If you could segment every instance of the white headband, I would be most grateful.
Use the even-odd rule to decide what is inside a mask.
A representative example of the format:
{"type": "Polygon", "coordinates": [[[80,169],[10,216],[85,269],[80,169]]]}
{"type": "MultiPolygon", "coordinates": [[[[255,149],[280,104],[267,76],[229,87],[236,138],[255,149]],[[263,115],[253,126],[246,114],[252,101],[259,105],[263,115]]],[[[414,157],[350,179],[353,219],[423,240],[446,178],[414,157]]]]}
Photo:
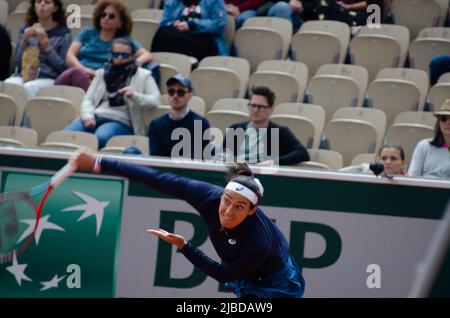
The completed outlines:
{"type": "MultiPolygon", "coordinates": [[[[256,205],[258,202],[258,197],[256,193],[243,185],[239,183],[231,181],[227,185],[225,189],[225,190],[229,190],[239,194],[243,196],[252,202],[253,205],[256,205]]],[[[264,190],[259,180],[255,178],[254,179],[257,184],[261,194],[262,196],[264,190]]]]}

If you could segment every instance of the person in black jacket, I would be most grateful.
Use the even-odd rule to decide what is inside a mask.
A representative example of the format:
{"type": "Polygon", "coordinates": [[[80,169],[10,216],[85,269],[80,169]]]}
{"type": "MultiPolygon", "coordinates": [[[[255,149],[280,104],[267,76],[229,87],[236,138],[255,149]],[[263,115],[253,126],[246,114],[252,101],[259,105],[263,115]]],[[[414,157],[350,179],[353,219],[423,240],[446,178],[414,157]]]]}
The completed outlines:
{"type": "Polygon", "coordinates": [[[288,127],[280,126],[271,122],[269,118],[272,114],[274,110],[275,94],[267,87],[259,86],[252,88],[252,95],[248,107],[249,107],[250,121],[235,124],[228,129],[223,142],[223,147],[224,151],[218,153],[224,155],[227,161],[244,161],[250,163],[261,163],[287,165],[293,165],[301,162],[310,160],[308,152],[302,144],[295,136],[288,127]]]}
{"type": "Polygon", "coordinates": [[[12,52],[11,40],[5,28],[0,23],[0,80],[4,80],[9,77],[10,73],[10,60],[12,52]]]}

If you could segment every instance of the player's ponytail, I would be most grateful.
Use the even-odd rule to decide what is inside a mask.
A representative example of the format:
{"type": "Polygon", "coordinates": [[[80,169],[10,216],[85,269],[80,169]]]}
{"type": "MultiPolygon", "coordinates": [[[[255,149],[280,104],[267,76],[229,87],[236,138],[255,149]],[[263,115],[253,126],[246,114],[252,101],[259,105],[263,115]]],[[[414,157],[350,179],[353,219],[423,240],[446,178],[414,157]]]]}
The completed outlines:
{"type": "Polygon", "coordinates": [[[246,163],[235,163],[235,164],[228,166],[228,180],[231,182],[235,182],[240,184],[244,186],[254,192],[258,198],[258,203],[253,205],[257,205],[262,198],[264,191],[263,187],[261,183],[258,179],[253,176],[253,173],[246,163]]]}

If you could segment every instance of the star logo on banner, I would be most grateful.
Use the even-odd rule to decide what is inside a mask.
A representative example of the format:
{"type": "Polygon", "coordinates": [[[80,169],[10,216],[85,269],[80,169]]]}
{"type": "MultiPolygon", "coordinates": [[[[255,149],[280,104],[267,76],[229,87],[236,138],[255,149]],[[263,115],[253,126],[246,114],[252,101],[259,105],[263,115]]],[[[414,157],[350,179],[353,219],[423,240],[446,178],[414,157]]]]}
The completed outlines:
{"type": "MultiPolygon", "coordinates": [[[[48,221],[50,215],[47,215],[43,217],[42,216],[39,222],[35,233],[35,237],[36,245],[38,245],[41,236],[43,231],[46,230],[52,230],[65,231],[63,228],[55,224],[48,221]]],[[[29,226],[22,234],[17,243],[19,243],[25,239],[27,237],[32,234],[36,223],[36,219],[24,219],[26,220],[21,220],[21,222],[29,225],[29,226]]]]}
{"type": "Polygon", "coordinates": [[[33,281],[24,273],[26,268],[29,265],[25,264],[20,264],[18,263],[16,258],[16,254],[14,252],[12,265],[6,268],[6,270],[13,274],[19,286],[21,286],[22,280],[29,281],[33,281]]]}
{"type": "Polygon", "coordinates": [[[44,291],[48,290],[52,288],[57,288],[59,287],[59,283],[67,276],[65,275],[58,277],[58,275],[55,275],[50,281],[46,282],[41,282],[41,283],[43,286],[40,291],[44,291]]]}
{"type": "Polygon", "coordinates": [[[110,201],[99,201],[85,194],[79,192],[73,191],[73,193],[83,200],[87,204],[78,205],[66,208],[62,210],[63,212],[70,211],[78,211],[85,210],[78,220],[78,222],[87,218],[95,214],[96,220],[96,234],[98,237],[101,227],[104,213],[104,209],[109,205],[110,201]]]}

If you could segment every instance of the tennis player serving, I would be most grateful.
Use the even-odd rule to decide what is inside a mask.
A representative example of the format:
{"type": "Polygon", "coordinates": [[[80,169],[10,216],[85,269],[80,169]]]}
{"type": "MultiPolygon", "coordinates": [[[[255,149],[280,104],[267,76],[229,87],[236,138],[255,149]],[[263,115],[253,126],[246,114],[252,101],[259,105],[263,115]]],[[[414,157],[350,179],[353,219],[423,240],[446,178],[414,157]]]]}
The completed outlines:
{"type": "Polygon", "coordinates": [[[257,205],[263,197],[263,188],[259,180],[255,178],[246,164],[239,164],[229,169],[231,178],[225,188],[212,184],[157,170],[150,167],[128,163],[93,155],[83,150],[74,155],[71,159],[80,169],[122,176],[145,184],[159,191],[186,201],[198,211],[208,228],[208,234],[217,253],[224,262],[220,264],[186,241],[183,236],[167,232],[162,229],[146,230],[169,243],[175,245],[188,260],[205,273],[225,285],[236,294],[237,298],[250,298],[303,297],[305,282],[300,270],[290,253],[287,240],[279,228],[257,205]]]}

